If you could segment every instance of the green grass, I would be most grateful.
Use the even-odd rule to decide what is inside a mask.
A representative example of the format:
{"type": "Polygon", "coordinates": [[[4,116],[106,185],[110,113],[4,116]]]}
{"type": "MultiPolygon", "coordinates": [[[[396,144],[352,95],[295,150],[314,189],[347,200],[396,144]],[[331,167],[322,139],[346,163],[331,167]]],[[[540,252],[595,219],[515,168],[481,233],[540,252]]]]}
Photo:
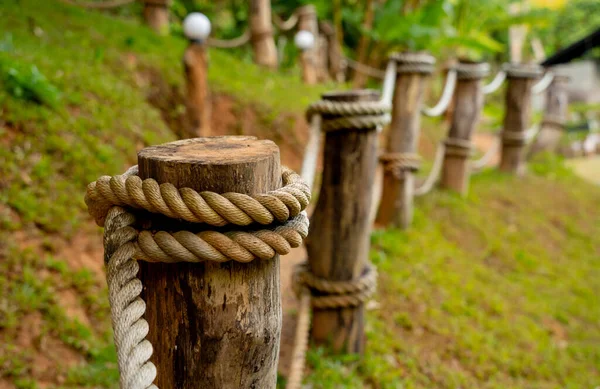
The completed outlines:
{"type": "Polygon", "coordinates": [[[380,307],[368,314],[367,329],[368,342],[365,358],[341,364],[339,357],[321,357],[322,351],[312,351],[309,359],[313,370],[307,380],[315,388],[540,388],[593,388],[600,385],[600,327],[599,284],[600,222],[596,210],[600,200],[600,189],[578,179],[557,160],[546,159],[532,166],[532,173],[524,178],[517,178],[490,171],[474,177],[468,198],[464,199],[450,193],[436,192],[417,201],[415,227],[407,231],[378,231],[373,234],[371,260],[380,268],[380,284],[377,297],[380,307]]]}

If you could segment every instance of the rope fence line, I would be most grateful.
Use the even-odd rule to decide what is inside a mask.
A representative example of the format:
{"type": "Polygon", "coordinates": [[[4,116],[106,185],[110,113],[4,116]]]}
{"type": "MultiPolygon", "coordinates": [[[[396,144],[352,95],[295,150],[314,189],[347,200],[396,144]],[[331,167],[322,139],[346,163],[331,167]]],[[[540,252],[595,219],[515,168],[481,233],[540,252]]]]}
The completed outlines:
{"type": "Polygon", "coordinates": [[[555,76],[553,72],[547,71],[542,78],[537,83],[532,86],[532,94],[538,94],[545,91],[552,83],[554,79],[555,76]]]}
{"type": "Polygon", "coordinates": [[[470,161],[471,172],[476,173],[482,170],[486,166],[487,166],[492,159],[500,150],[501,140],[499,134],[495,134],[495,136],[491,146],[479,159],[470,161]]]}
{"type": "Polygon", "coordinates": [[[434,117],[442,115],[447,109],[452,99],[456,85],[457,77],[457,73],[456,69],[452,69],[448,72],[442,95],[438,103],[433,107],[423,107],[421,110],[422,113],[427,116],[434,117]]]}
{"type": "Polygon", "coordinates": [[[212,47],[226,49],[230,48],[234,48],[242,46],[246,44],[250,41],[251,37],[250,31],[247,28],[239,37],[227,40],[208,37],[207,41],[207,45],[212,47]]]}
{"type": "Polygon", "coordinates": [[[284,21],[282,18],[275,14],[273,14],[273,19],[272,17],[273,22],[279,30],[284,31],[288,31],[292,29],[298,24],[299,18],[297,13],[293,13],[289,18],[289,19],[284,21]]]}
{"type": "Polygon", "coordinates": [[[428,193],[432,190],[440,176],[442,168],[444,157],[445,150],[445,146],[444,142],[440,142],[437,147],[433,165],[426,179],[422,183],[421,185],[415,187],[414,192],[414,196],[418,197],[424,195],[428,193]]]}
{"type": "Polygon", "coordinates": [[[121,0],[90,2],[81,2],[70,0],[61,0],[63,3],[84,8],[93,9],[109,9],[121,7],[135,2],[137,0],[121,0]]]}
{"type": "Polygon", "coordinates": [[[386,75],[385,71],[363,64],[352,59],[348,57],[344,57],[344,60],[348,67],[352,68],[356,71],[375,78],[384,79],[386,75]]]}
{"type": "MultiPolygon", "coordinates": [[[[189,262],[210,261],[220,262],[231,261],[247,262],[258,259],[267,260],[289,251],[290,247],[298,247],[308,233],[308,219],[303,209],[297,216],[288,215],[288,219],[277,225],[266,227],[256,231],[204,231],[196,234],[185,230],[175,232],[153,231],[158,226],[152,226],[152,220],[139,220],[134,213],[139,207],[125,204],[128,208],[120,207],[124,202],[117,197],[103,201],[92,198],[100,186],[97,182],[91,184],[85,199],[90,213],[96,220],[98,225],[105,227],[104,244],[111,315],[120,376],[120,388],[125,389],[136,389],[140,388],[159,389],[153,383],[157,375],[157,367],[149,360],[153,352],[151,343],[145,338],[149,332],[148,322],[143,318],[147,307],[140,295],[144,286],[137,276],[139,269],[138,260],[169,263],[181,261],[189,262]]],[[[137,177],[137,169],[131,168],[119,179],[111,182],[128,182],[131,177],[137,177]]],[[[286,169],[283,175],[291,176],[296,174],[286,169]]],[[[157,212],[171,218],[173,212],[157,212]]],[[[225,224],[236,224],[235,220],[225,224]]]]}
{"type": "Polygon", "coordinates": [[[484,85],[482,88],[484,94],[489,94],[493,93],[499,89],[502,85],[506,79],[507,75],[505,71],[501,69],[496,75],[492,81],[488,84],[484,85]]]}

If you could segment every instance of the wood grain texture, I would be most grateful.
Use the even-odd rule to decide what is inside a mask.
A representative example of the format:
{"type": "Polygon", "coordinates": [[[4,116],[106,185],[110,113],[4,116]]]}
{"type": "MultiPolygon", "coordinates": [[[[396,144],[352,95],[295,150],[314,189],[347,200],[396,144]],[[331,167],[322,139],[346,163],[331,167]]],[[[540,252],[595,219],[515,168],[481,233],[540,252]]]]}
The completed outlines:
{"type": "Polygon", "coordinates": [[[211,107],[207,77],[208,65],[208,59],[205,44],[191,43],[187,48],[184,54],[183,60],[186,82],[186,94],[187,92],[186,106],[192,127],[193,136],[209,135],[210,131],[210,109],[211,107]]]}
{"type": "MultiPolygon", "coordinates": [[[[517,132],[526,132],[531,124],[531,99],[532,93],[531,89],[536,80],[535,78],[515,77],[508,76],[508,80],[507,91],[505,97],[505,115],[503,125],[504,131],[517,132]]],[[[500,170],[520,175],[525,172],[525,145],[516,145],[512,143],[503,142],[501,155],[500,170]]]]}
{"type": "MultiPolygon", "coordinates": [[[[378,148],[377,132],[373,129],[352,129],[354,130],[327,132],[324,147],[323,177],[317,205],[311,220],[311,230],[306,242],[307,251],[311,270],[316,276],[332,280],[351,280],[361,274],[368,260],[371,224],[369,220],[369,215],[372,199],[372,187],[377,164],[378,148]]],[[[362,353],[364,349],[364,305],[355,308],[315,310],[313,316],[312,341],[321,344],[327,344],[337,351],[347,353],[362,353]]],[[[354,91],[323,95],[324,100],[341,101],[375,101],[379,98],[377,93],[369,91],[354,91]]],[[[331,116],[323,116],[325,120],[331,116]]]]}
{"type": "MultiPolygon", "coordinates": [[[[146,318],[150,327],[148,338],[154,346],[154,354],[151,359],[159,369],[156,384],[161,388],[232,388],[275,389],[282,315],[280,296],[279,257],[268,261],[257,260],[244,264],[235,262],[219,263],[187,263],[169,264],[140,262],[140,277],[144,286],[142,297],[147,303],[146,318]]],[[[189,187],[199,191],[208,190],[220,193],[231,191],[249,194],[261,193],[279,188],[281,184],[279,149],[274,143],[250,137],[217,137],[190,139],[144,149],[138,154],[139,172],[141,178],[154,178],[160,183],[169,182],[178,187],[189,187]]]]}
{"type": "MultiPolygon", "coordinates": [[[[482,81],[479,79],[458,79],[453,99],[454,103],[454,110],[450,128],[448,138],[453,138],[470,141],[479,123],[484,102],[484,96],[482,88],[482,81]]],[[[469,157],[453,155],[448,151],[444,157],[443,166],[441,176],[441,187],[447,189],[455,191],[464,195],[467,193],[470,174],[469,167],[469,157]]]]}
{"type": "Polygon", "coordinates": [[[555,76],[547,91],[545,109],[540,131],[536,139],[529,152],[529,157],[544,151],[556,151],[561,137],[564,133],[564,124],[567,118],[568,104],[568,92],[567,90],[568,78],[563,76],[555,76]]]}
{"type": "Polygon", "coordinates": [[[250,10],[250,18],[249,22],[251,37],[251,42],[254,54],[254,60],[256,64],[272,69],[276,69],[278,65],[277,51],[273,36],[271,6],[271,0],[250,0],[249,4],[250,10]]]}
{"type": "MultiPolygon", "coordinates": [[[[418,73],[399,73],[397,76],[392,105],[392,121],[388,131],[388,138],[386,148],[386,152],[416,153],[420,131],[421,111],[426,75],[418,73]]],[[[391,225],[398,228],[407,228],[412,223],[413,211],[414,173],[410,171],[404,171],[402,176],[399,180],[391,172],[385,171],[383,179],[383,189],[379,209],[376,220],[379,225],[391,225]]]]}

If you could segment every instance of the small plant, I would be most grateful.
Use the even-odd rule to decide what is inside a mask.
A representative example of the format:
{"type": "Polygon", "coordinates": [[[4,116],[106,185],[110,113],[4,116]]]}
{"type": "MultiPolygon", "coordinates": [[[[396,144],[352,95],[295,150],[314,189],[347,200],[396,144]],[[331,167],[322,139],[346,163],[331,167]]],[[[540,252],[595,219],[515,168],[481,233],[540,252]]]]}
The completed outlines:
{"type": "Polygon", "coordinates": [[[21,99],[54,108],[58,106],[60,99],[60,91],[52,84],[46,78],[34,64],[29,67],[21,66],[14,61],[9,59],[0,57],[0,78],[3,88],[12,96],[16,98],[21,99]]]}

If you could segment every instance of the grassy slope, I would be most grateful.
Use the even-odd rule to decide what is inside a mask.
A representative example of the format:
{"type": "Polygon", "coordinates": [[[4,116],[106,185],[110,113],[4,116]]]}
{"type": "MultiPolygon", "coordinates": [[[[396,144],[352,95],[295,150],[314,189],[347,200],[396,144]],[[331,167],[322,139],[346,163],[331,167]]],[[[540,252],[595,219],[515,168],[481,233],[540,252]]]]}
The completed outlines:
{"type": "Polygon", "coordinates": [[[600,384],[600,308],[598,304],[600,267],[600,221],[597,210],[600,199],[600,189],[582,181],[556,161],[548,159],[533,166],[533,173],[522,179],[510,177],[495,172],[486,172],[474,178],[467,200],[439,191],[419,200],[414,228],[408,231],[378,231],[373,236],[372,259],[380,268],[379,308],[369,314],[367,354],[363,360],[343,365],[338,358],[322,358],[322,351],[312,352],[313,375],[309,379],[317,388],[362,387],[389,388],[593,388],[600,384]]]}
{"type": "MultiPolygon", "coordinates": [[[[307,379],[317,387],[404,387],[520,387],[524,388],[591,387],[598,384],[600,329],[598,323],[597,288],[598,267],[595,263],[600,245],[600,228],[595,211],[600,191],[574,178],[560,166],[553,164],[549,170],[521,181],[488,172],[476,178],[467,201],[438,192],[419,200],[415,228],[407,232],[390,231],[373,234],[373,259],[382,270],[378,310],[370,313],[368,354],[362,362],[324,357],[319,350],[310,354],[313,375],[307,379]]],[[[168,84],[181,88],[180,58],[185,42],[171,37],[160,38],[138,25],[50,2],[27,0],[0,3],[0,31],[12,33],[13,49],[0,55],[25,67],[35,64],[62,92],[62,102],[55,111],[10,97],[0,88],[0,362],[0,376],[23,387],[36,387],[36,381],[58,382],[36,375],[36,349],[48,347],[42,339],[53,339],[84,358],[79,369],[58,366],[61,387],[109,386],[116,382],[105,290],[89,269],[70,269],[55,241],[76,234],[86,217],[81,198],[86,184],[101,174],[116,174],[133,161],[133,149],[174,138],[157,111],[145,101],[153,86],[145,76],[147,68],[158,69],[168,84]],[[59,298],[63,290],[73,289],[91,321],[84,324],[67,316],[59,298]],[[37,244],[24,249],[16,233],[36,229],[37,244]],[[24,347],[19,335],[30,330],[39,335],[30,347],[24,347]],[[28,327],[37,313],[41,317],[34,328],[28,327]],[[40,38],[33,34],[34,25],[43,29],[40,38]]],[[[300,112],[319,90],[304,88],[293,78],[269,74],[218,51],[212,51],[210,77],[213,88],[232,95],[242,103],[260,102],[271,113],[300,112]]]]}

